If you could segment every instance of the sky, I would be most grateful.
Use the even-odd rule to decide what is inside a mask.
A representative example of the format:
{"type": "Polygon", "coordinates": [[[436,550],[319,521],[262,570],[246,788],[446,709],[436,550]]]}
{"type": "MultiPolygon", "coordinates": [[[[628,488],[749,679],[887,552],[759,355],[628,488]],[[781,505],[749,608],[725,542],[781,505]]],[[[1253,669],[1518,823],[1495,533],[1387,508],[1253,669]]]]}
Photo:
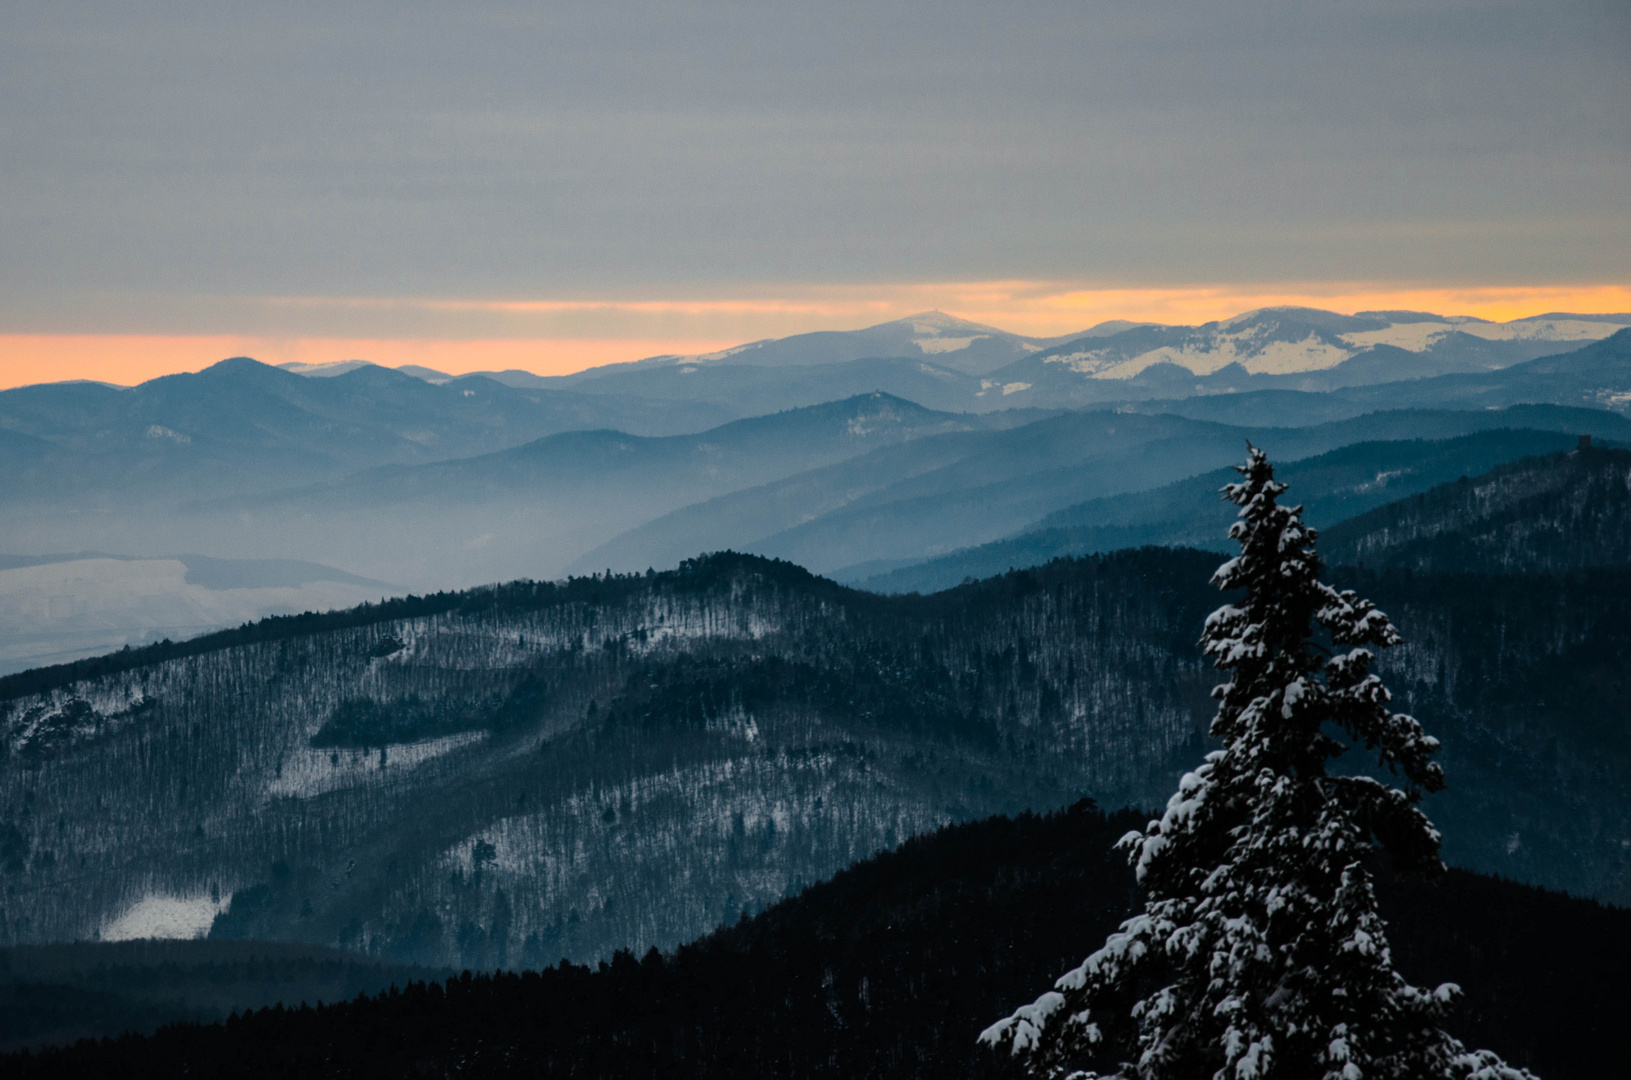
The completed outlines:
{"type": "Polygon", "coordinates": [[[1026,334],[1057,335],[1113,318],[1195,323],[1278,302],[1350,310],[1405,307],[1501,319],[1558,310],[1631,311],[1631,4],[1603,2],[1202,2],[908,2],[491,4],[54,4],[7,4],[0,67],[0,386],[77,377],[126,383],[244,353],[274,362],[360,358],[462,371],[516,366],[544,373],[818,329],[856,328],[933,307],[1026,334]]]}

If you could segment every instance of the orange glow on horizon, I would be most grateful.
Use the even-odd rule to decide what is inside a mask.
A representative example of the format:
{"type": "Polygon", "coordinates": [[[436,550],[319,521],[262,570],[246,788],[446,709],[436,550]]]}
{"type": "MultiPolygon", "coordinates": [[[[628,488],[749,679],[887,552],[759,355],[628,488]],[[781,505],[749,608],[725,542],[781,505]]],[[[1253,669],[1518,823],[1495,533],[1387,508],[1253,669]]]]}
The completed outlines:
{"type": "Polygon", "coordinates": [[[1307,306],[1348,313],[1363,310],[1410,309],[1504,321],[1554,311],[1595,313],[1631,311],[1631,287],[1619,285],[1442,288],[1356,283],[1127,288],[1052,282],[979,282],[791,287],[771,295],[690,300],[363,300],[344,298],[268,298],[264,305],[317,327],[334,311],[372,310],[388,325],[398,310],[464,320],[456,332],[412,338],[295,335],[119,334],[0,334],[0,388],[83,378],[128,385],[166,374],[199,370],[229,356],[246,355],[274,364],[293,361],[316,364],[362,358],[388,367],[415,364],[457,375],[480,370],[520,369],[547,376],[657,355],[706,353],[755,340],[817,330],[856,329],[933,308],[1009,331],[1041,337],[1069,334],[1110,319],[1177,324],[1202,323],[1269,306],[1307,306]]]}
{"type": "Polygon", "coordinates": [[[1024,307],[1060,326],[1088,319],[1096,321],[1119,319],[1177,324],[1197,324],[1226,318],[1260,308],[1284,306],[1311,307],[1348,314],[1370,310],[1410,310],[1431,312],[1446,316],[1471,316],[1499,323],[1555,311],[1586,314],[1631,312],[1631,287],[1616,285],[1577,287],[1382,288],[1339,284],[1326,287],[1259,289],[1231,286],[1178,289],[1083,289],[1030,296],[1017,288],[1002,306],[1024,307]]]}
{"type": "Polygon", "coordinates": [[[319,338],[278,339],[215,335],[0,335],[0,388],[69,380],[90,380],[129,386],[168,374],[196,372],[231,356],[249,356],[272,365],[290,362],[319,364],[359,359],[389,367],[417,365],[456,375],[477,371],[523,370],[542,375],[562,375],[593,367],[657,355],[711,352],[740,342],[686,339],[676,340],[612,338],[600,339],[422,340],[319,338]]]}

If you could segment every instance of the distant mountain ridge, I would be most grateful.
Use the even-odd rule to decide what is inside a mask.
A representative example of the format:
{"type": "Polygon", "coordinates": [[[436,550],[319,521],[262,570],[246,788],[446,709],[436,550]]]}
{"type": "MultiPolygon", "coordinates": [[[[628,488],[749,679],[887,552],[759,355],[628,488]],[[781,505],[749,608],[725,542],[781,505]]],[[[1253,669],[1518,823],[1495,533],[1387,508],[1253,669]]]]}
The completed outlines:
{"type": "Polygon", "coordinates": [[[1620,329],[1599,340],[1573,350],[1553,353],[1497,370],[1478,373],[1454,373],[1410,380],[1330,388],[1243,389],[1239,392],[1187,397],[1172,395],[1131,406],[1143,411],[1165,411],[1198,418],[1243,421],[1253,417],[1275,416],[1285,423],[1306,424],[1399,407],[1485,409],[1524,404],[1550,404],[1631,413],[1631,329],[1620,329]]]}
{"type": "MultiPolygon", "coordinates": [[[[1362,441],[1431,439],[1498,428],[1521,427],[1567,433],[1561,440],[1531,444],[1507,457],[1477,458],[1485,467],[1513,457],[1570,444],[1580,431],[1631,441],[1631,420],[1604,411],[1541,406],[1479,411],[1402,410],[1301,428],[1235,426],[1157,413],[1077,411],[1002,431],[931,437],[900,445],[674,510],[610,540],[571,563],[571,572],[669,565],[697,552],[728,547],[786,559],[855,581],[884,570],[857,565],[874,561],[919,562],[1042,527],[1047,515],[1087,500],[1126,496],[1217,469],[1238,458],[1247,439],[1264,446],[1280,461],[1296,460],[1362,441]]],[[[1218,508],[1213,492],[1204,492],[1172,513],[1172,520],[1209,521],[1218,508]]],[[[987,576],[1017,564],[1001,563],[973,576],[987,576]]],[[[1386,499],[1378,486],[1366,508],[1386,499]]],[[[962,574],[936,585],[954,585],[962,574]]],[[[1126,524],[1115,518],[1094,524],[1126,524]]]]}
{"type": "MultiPolygon", "coordinates": [[[[1146,545],[1183,546],[1228,551],[1226,532],[1235,510],[1218,498],[1219,488],[1237,478],[1230,468],[1222,468],[1154,489],[1077,504],[1047,515],[1016,535],[932,559],[897,565],[861,565],[838,570],[837,579],[880,592],[933,592],[969,578],[983,578],[1058,558],[1146,545]]],[[[1498,428],[1443,440],[1408,439],[1355,443],[1311,457],[1282,459],[1276,473],[1291,484],[1310,521],[1325,534],[1367,511],[1469,474],[1478,475],[1507,462],[1560,451],[1577,444],[1569,421],[1611,431],[1631,442],[1631,422],[1599,413],[1600,420],[1566,414],[1553,418],[1554,429],[1498,428]]],[[[1547,410],[1538,408],[1515,412],[1540,423],[1547,410]]],[[[1347,547],[1327,548],[1327,558],[1349,559],[1347,547]]]]}
{"type": "Polygon", "coordinates": [[[43,384],[0,392],[0,427],[16,455],[0,480],[0,494],[9,499],[54,497],[66,486],[116,499],[132,495],[148,499],[166,487],[185,486],[199,494],[287,486],[294,478],[334,476],[385,463],[424,462],[507,448],[550,433],[645,419],[670,430],[675,418],[688,416],[698,428],[731,416],[709,406],[661,406],[568,392],[520,391],[480,378],[460,380],[459,387],[437,385],[368,364],[327,379],[304,378],[242,357],[190,374],[166,376],[123,391],[92,383],[43,384]]]}
{"type": "Polygon", "coordinates": [[[1073,334],[1044,337],[1020,335],[933,310],[853,331],[820,331],[747,343],[713,353],[690,356],[654,357],[628,364],[612,365],[562,377],[562,385],[576,385],[636,368],[671,366],[683,368],[717,364],[740,366],[794,367],[878,358],[924,359],[965,375],[980,377],[1022,356],[1069,339],[1112,333],[1130,324],[1116,322],[1073,334]]]}
{"type": "MultiPolygon", "coordinates": [[[[679,401],[709,400],[753,412],[813,403],[800,390],[802,368],[822,368],[828,378],[853,378],[862,371],[879,381],[875,387],[847,385],[846,390],[880,388],[938,408],[979,410],[1011,404],[1050,407],[1283,388],[1316,391],[1465,372],[1491,371],[1584,344],[1631,325],[1631,315],[1553,313],[1500,323],[1469,317],[1402,311],[1361,312],[1350,316],[1309,308],[1264,308],[1198,326],[1171,326],[1114,320],[1080,333],[1029,338],[932,310],[857,331],[825,331],[749,343],[710,354],[653,357],[552,378],[516,371],[481,374],[516,387],[559,388],[679,401]],[[931,380],[914,392],[906,386],[910,369],[884,363],[920,360],[931,380]]],[[[325,375],[356,363],[349,361],[306,372],[325,375]]],[[[416,368],[420,376],[446,382],[450,375],[416,368]]]]}

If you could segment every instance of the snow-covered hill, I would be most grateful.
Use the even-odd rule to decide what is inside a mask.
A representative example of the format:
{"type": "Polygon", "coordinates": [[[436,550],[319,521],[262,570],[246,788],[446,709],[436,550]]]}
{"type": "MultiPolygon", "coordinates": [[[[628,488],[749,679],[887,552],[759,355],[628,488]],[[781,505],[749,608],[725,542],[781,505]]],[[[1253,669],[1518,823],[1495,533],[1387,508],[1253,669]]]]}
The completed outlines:
{"type": "MultiPolygon", "coordinates": [[[[1108,805],[1151,805],[1202,752],[1213,675],[1193,647],[1204,615],[1220,601],[1207,582],[1218,555],[1148,549],[1026,572],[928,597],[883,598],[842,589],[787,564],[725,554],[664,574],[501,587],[261,624],[215,637],[0,679],[0,880],[0,943],[117,935],[167,912],[180,930],[344,946],[406,959],[491,968],[675,945],[923,830],[993,812],[1064,805],[1087,793],[1108,805]]],[[[1430,804],[1454,863],[1607,899],[1631,896],[1621,842],[1631,836],[1631,808],[1621,783],[1628,753],[1580,703],[1618,700],[1620,672],[1579,658],[1631,656],[1622,574],[1612,580],[1541,582],[1417,578],[1369,587],[1412,642],[1383,661],[1385,677],[1444,744],[1451,789],[1430,804]],[[1539,768],[1530,728],[1539,717],[1552,750],[1539,768]]]]}
{"type": "Polygon", "coordinates": [[[1200,326],[1140,326],[1103,337],[1077,339],[1033,353],[991,373],[982,381],[981,397],[1016,404],[1056,403],[1165,398],[1275,388],[1318,391],[1458,373],[1492,371],[1602,339],[1631,324],[1631,315],[1538,317],[1505,324],[1411,312],[1370,312],[1351,317],[1305,308],[1268,308],[1200,326]]]}
{"type": "MultiPolygon", "coordinates": [[[[751,342],[709,354],[661,356],[598,367],[566,376],[544,377],[522,371],[483,372],[480,376],[515,388],[555,390],[652,402],[703,404],[742,415],[800,406],[870,389],[883,389],[933,408],[981,411],[1018,405],[1052,407],[1269,388],[1320,390],[1461,372],[1483,372],[1584,345],[1631,325],[1631,313],[1591,314],[1555,313],[1500,323],[1469,317],[1407,311],[1370,311],[1344,315],[1313,308],[1264,308],[1195,327],[1111,320],[1080,332],[1052,337],[1025,336],[935,310],[852,331],[822,331],[751,342]],[[811,383],[813,378],[832,387],[824,397],[811,383]]],[[[353,369],[354,360],[330,365],[283,365],[302,374],[327,377],[353,369]]],[[[399,369],[437,384],[459,381],[441,371],[399,369]]]]}

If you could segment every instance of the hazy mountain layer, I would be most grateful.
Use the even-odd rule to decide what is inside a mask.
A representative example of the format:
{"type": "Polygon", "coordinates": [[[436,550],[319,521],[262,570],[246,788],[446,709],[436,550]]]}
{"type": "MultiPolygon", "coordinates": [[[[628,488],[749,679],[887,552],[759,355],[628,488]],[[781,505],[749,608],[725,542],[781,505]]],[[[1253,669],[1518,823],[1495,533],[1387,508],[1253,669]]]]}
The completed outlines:
{"type": "MultiPolygon", "coordinates": [[[[932,591],[1057,558],[1152,544],[1226,550],[1234,508],[1217,498],[1220,487],[1238,478],[1227,466],[1159,488],[1081,503],[1049,514],[1014,536],[922,562],[862,564],[836,571],[836,578],[879,592],[932,591]]],[[[1631,440],[1631,422],[1611,414],[1559,410],[1551,417],[1546,407],[1510,411],[1512,420],[1553,421],[1564,431],[1501,428],[1453,439],[1355,443],[1327,453],[1278,465],[1278,475],[1292,483],[1309,521],[1322,529],[1387,503],[1469,475],[1476,476],[1500,464],[1576,446],[1577,436],[1566,431],[1571,426],[1612,432],[1631,440]]],[[[1341,561],[1349,557],[1340,552],[1331,556],[1341,561]]]]}
{"type": "MultiPolygon", "coordinates": [[[[816,421],[849,424],[840,405],[770,417],[668,442],[607,431],[566,433],[521,448],[507,445],[550,416],[545,395],[462,378],[439,386],[367,365],[329,378],[306,378],[245,360],[123,391],[87,384],[34,387],[0,395],[0,446],[12,467],[0,481],[0,551],[45,552],[92,548],[155,557],[182,549],[225,558],[299,558],[417,589],[458,587],[519,576],[550,577],[576,569],[661,567],[702,550],[748,547],[834,572],[865,563],[899,564],[1001,539],[1070,504],[1167,483],[1233,461],[1239,448],[1213,445],[1219,418],[1241,417],[1237,430],[1301,424],[1309,414],[1350,415],[1384,404],[1441,399],[1464,415],[1441,429],[1404,431],[1401,437],[1440,437],[1487,424],[1468,417],[1504,401],[1549,397],[1619,408],[1631,401],[1625,332],[1576,353],[1494,371],[1316,394],[1215,394],[1182,402],[1125,403],[1116,409],[1164,415],[1177,441],[1165,448],[1139,436],[1121,456],[1091,440],[1081,448],[1054,438],[1068,423],[986,443],[973,437],[821,472],[822,466],[886,444],[957,428],[973,432],[1047,414],[1012,410],[988,419],[942,412],[857,436],[816,421]],[[498,444],[508,449],[435,462],[465,446],[498,444]],[[420,461],[369,472],[361,467],[381,460],[420,461]]],[[[653,364],[648,369],[674,381],[798,377],[812,396],[831,392],[815,367],[719,363],[697,366],[653,364]]],[[[1375,334],[1320,313],[1258,313],[1282,331],[1292,317],[1330,324],[1321,334],[1375,334]]],[[[1298,437],[1277,443],[1263,436],[1277,457],[1302,456],[1341,444],[1298,437]]],[[[1389,312],[1387,326],[1421,329],[1425,316],[1389,312]]],[[[1153,330],[1108,328],[1100,343],[1153,330]]],[[[1351,441],[1380,436],[1356,420],[1351,441]]],[[[927,359],[882,362],[928,371],[927,359]]],[[[939,367],[931,380],[974,378],[939,367]]],[[[1572,320],[1600,332],[1614,323],[1572,320]]],[[[1251,319],[1229,330],[1241,339],[1251,319]]],[[[1125,420],[1130,431],[1154,422],[1125,420]]]]}
{"type": "Polygon", "coordinates": [[[945,411],[988,411],[1015,406],[1001,395],[983,395],[982,380],[941,363],[942,357],[863,356],[858,358],[790,365],[765,365],[677,358],[598,368],[570,377],[530,378],[550,388],[562,387],[586,396],[608,394],[641,399],[655,407],[665,402],[681,402],[731,410],[738,415],[754,415],[821,403],[854,394],[882,391],[945,411]]]}
{"type": "MultiPolygon", "coordinates": [[[[720,556],[662,575],[506,587],[266,624],[199,642],[1,679],[6,762],[0,774],[0,870],[7,882],[0,932],[8,942],[85,937],[160,911],[220,936],[276,938],[360,948],[418,962],[529,963],[677,943],[905,837],[948,821],[1094,795],[1108,805],[1153,803],[1202,755],[1212,681],[1193,647],[1203,618],[1221,599],[1206,585],[1217,555],[1151,550],[1051,566],[924,598],[885,598],[846,590],[783,564],[720,556]]],[[[1621,782],[1631,758],[1622,722],[1631,639],[1631,581],[1621,572],[1566,578],[1379,577],[1362,581],[1410,640],[1381,664],[1402,702],[1443,739],[1451,789],[1430,802],[1455,863],[1611,899],[1631,897],[1631,803],[1621,782]]]]}
{"type": "Polygon", "coordinates": [[[166,376],[124,391],[92,382],[45,384],[0,392],[0,425],[16,455],[0,480],[0,497],[48,502],[89,497],[119,505],[129,501],[283,487],[386,463],[421,462],[472,455],[514,446],[553,432],[608,426],[663,433],[704,428],[736,415],[710,406],[661,406],[561,391],[519,391],[479,377],[440,387],[372,364],[326,379],[304,378],[243,357],[220,362],[199,373],[166,376]]]}
{"type": "Polygon", "coordinates": [[[195,555],[148,559],[84,553],[52,556],[0,556],[0,674],[168,638],[179,639],[272,615],[349,607],[397,591],[395,586],[316,564],[291,560],[224,560],[195,555]]]}
{"type": "MultiPolygon", "coordinates": [[[[192,488],[182,470],[160,495],[151,493],[136,506],[91,507],[72,486],[23,504],[0,520],[0,545],[18,552],[94,547],[161,554],[181,549],[239,558],[299,558],[419,589],[470,585],[520,576],[549,577],[562,573],[568,562],[606,539],[675,507],[889,445],[936,433],[1000,429],[1047,415],[1028,410],[976,415],[938,413],[899,399],[875,393],[790,412],[733,422],[696,435],[645,438],[607,430],[563,433],[492,454],[420,466],[386,466],[342,479],[226,498],[192,488]]],[[[307,379],[277,371],[273,375],[308,385],[334,385],[363,374],[360,369],[329,379],[307,379]]]]}
{"type": "MultiPolygon", "coordinates": [[[[1631,421],[1601,411],[1544,407],[1508,411],[1400,411],[1298,429],[1235,427],[1162,414],[1075,412],[1006,431],[922,439],[671,512],[597,547],[571,565],[577,571],[670,565],[699,551],[735,548],[788,559],[824,573],[841,572],[854,579],[880,571],[857,564],[916,562],[1039,527],[1045,516],[1080,502],[1147,490],[1238,461],[1247,440],[1266,447],[1278,460],[1293,460],[1361,441],[1434,438],[1516,425],[1565,432],[1589,431],[1631,439],[1631,421]]],[[[1211,521],[1218,505],[1209,491],[1164,519],[1211,521]]],[[[1560,444],[1484,459],[1483,467],[1560,444]]],[[[1384,494],[1355,508],[1368,508],[1395,495],[1384,494]]],[[[1204,526],[1181,537],[1203,538],[1204,526]]],[[[1013,564],[1002,562],[987,572],[998,572],[1013,564]]],[[[1126,546],[1122,537],[1107,546],[1126,546]]],[[[1115,518],[1097,524],[1122,524],[1115,518]]]]}

